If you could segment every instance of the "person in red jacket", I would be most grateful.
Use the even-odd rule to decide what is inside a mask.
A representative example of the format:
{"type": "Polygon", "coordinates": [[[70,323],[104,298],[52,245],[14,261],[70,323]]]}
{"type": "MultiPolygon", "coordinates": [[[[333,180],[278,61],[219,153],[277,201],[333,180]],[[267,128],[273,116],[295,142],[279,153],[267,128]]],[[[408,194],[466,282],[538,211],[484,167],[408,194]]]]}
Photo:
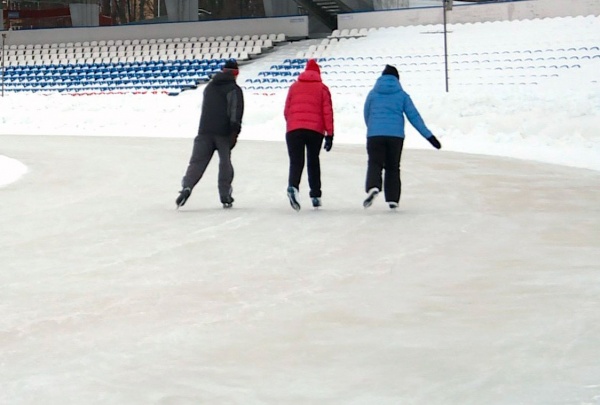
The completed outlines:
{"type": "Polygon", "coordinates": [[[287,95],[284,112],[286,123],[286,141],[290,163],[287,194],[291,205],[296,211],[300,211],[299,196],[299,186],[305,162],[305,149],[307,165],[308,180],[312,205],[316,208],[321,207],[321,178],[319,153],[324,140],[325,144],[324,148],[328,153],[332,147],[334,132],[334,124],[332,102],[329,89],[321,80],[320,68],[315,59],[309,59],[304,70],[299,76],[298,80],[291,85],[287,95]]]}

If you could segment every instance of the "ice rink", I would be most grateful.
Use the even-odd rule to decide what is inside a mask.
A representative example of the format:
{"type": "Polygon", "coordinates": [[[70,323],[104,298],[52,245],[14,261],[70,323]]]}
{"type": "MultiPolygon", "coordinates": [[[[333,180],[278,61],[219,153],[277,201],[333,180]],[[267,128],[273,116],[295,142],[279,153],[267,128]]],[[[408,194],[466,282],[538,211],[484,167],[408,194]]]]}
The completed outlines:
{"type": "Polygon", "coordinates": [[[323,209],[310,209],[306,183],[301,184],[302,211],[295,213],[286,200],[287,156],[284,142],[240,141],[234,152],[234,209],[221,209],[216,190],[216,161],[212,164],[185,207],[176,212],[174,202],[191,148],[191,139],[85,137],[1,136],[2,153],[24,163],[30,171],[17,182],[0,189],[0,404],[173,405],[202,404],[371,404],[552,405],[600,403],[600,280],[600,172],[504,158],[432,150],[405,150],[402,163],[403,193],[399,212],[389,211],[381,196],[369,210],[362,209],[366,154],[362,145],[335,145],[331,154],[322,153],[323,209]]]}

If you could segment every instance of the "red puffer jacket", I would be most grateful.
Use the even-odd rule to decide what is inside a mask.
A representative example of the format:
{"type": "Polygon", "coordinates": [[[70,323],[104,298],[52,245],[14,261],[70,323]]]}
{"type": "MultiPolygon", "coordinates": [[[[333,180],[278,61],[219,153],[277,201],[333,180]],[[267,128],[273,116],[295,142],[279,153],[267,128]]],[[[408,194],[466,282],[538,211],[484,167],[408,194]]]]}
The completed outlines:
{"type": "Polygon", "coordinates": [[[290,88],[287,95],[284,112],[284,116],[286,120],[286,131],[289,132],[298,129],[306,129],[313,130],[322,134],[330,136],[334,134],[334,126],[332,102],[330,92],[327,86],[322,82],[318,65],[316,63],[311,64],[312,59],[307,65],[307,69],[299,75],[298,79],[290,88]]]}

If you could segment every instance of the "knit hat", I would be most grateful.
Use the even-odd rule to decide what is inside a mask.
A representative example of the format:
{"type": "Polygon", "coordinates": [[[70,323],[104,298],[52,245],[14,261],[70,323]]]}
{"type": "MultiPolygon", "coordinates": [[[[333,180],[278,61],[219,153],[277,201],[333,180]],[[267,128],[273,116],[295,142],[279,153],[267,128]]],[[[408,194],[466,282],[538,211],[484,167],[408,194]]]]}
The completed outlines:
{"type": "Polygon", "coordinates": [[[237,62],[235,59],[230,59],[226,61],[223,67],[223,68],[232,69],[239,69],[237,62]]]}
{"type": "Polygon", "coordinates": [[[398,79],[399,79],[399,75],[398,71],[395,67],[390,65],[386,65],[382,73],[382,77],[384,75],[390,75],[394,76],[398,79]]]}
{"type": "Polygon", "coordinates": [[[307,71],[310,70],[315,71],[320,74],[320,68],[316,60],[315,59],[311,59],[307,62],[305,70],[307,71]]]}
{"type": "Polygon", "coordinates": [[[225,62],[225,63],[222,68],[223,72],[229,71],[233,73],[236,77],[239,73],[239,68],[236,60],[234,59],[230,59],[225,62]]]}

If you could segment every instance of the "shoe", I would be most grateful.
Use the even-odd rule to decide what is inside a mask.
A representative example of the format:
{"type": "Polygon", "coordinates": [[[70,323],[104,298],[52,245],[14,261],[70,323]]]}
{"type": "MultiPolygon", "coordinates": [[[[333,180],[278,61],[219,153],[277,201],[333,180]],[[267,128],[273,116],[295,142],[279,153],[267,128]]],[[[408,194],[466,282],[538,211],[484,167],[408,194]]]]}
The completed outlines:
{"type": "Polygon", "coordinates": [[[177,208],[182,207],[190,196],[192,189],[188,187],[184,187],[180,192],[179,196],[177,197],[176,202],[177,208]]]}
{"type": "Polygon", "coordinates": [[[223,205],[223,208],[231,208],[234,201],[234,200],[231,194],[232,194],[232,189],[229,190],[229,195],[226,196],[221,198],[221,201],[223,205]]]}
{"type": "Polygon", "coordinates": [[[322,203],[321,202],[321,198],[319,197],[311,197],[312,205],[314,208],[318,208],[321,207],[322,203]]]}
{"type": "Polygon", "coordinates": [[[372,188],[368,191],[368,195],[366,199],[364,200],[363,205],[364,208],[367,208],[371,206],[374,200],[379,193],[379,190],[376,188],[372,188]]]}
{"type": "Polygon", "coordinates": [[[389,208],[392,209],[397,209],[399,205],[397,202],[388,202],[389,208]]]}
{"type": "Polygon", "coordinates": [[[298,212],[301,208],[298,199],[298,189],[294,187],[291,186],[287,188],[287,195],[289,199],[291,207],[298,212]]]}

